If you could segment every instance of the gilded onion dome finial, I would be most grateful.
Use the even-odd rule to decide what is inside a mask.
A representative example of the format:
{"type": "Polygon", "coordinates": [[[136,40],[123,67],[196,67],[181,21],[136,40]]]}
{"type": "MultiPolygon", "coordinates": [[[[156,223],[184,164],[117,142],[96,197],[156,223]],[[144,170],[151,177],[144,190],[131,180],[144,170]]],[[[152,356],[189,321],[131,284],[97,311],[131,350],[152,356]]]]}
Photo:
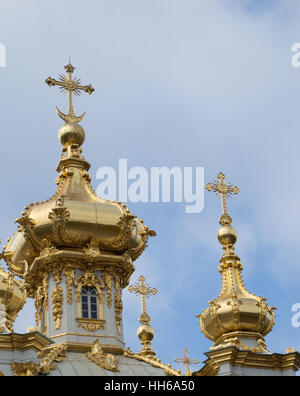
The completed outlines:
{"type": "Polygon", "coordinates": [[[218,240],[223,245],[224,252],[220,261],[219,271],[222,276],[222,288],[218,297],[208,303],[211,305],[199,316],[201,329],[205,336],[214,342],[212,350],[229,346],[235,346],[241,349],[248,350],[259,353],[268,353],[264,338],[272,329],[275,321],[274,307],[269,307],[265,299],[250,293],[246,290],[242,277],[242,272],[243,266],[234,250],[234,245],[237,240],[237,233],[231,225],[232,220],[227,211],[226,198],[233,194],[237,194],[240,190],[236,187],[233,187],[226,181],[224,173],[219,173],[217,181],[207,184],[206,189],[209,191],[214,191],[222,200],[222,214],[220,221],[221,227],[218,232],[218,240]]]}
{"type": "Polygon", "coordinates": [[[145,283],[145,277],[141,275],[138,281],[134,285],[130,285],[128,289],[131,293],[134,293],[140,297],[142,302],[142,313],[139,319],[141,326],[140,325],[137,331],[137,334],[143,346],[138,354],[145,356],[154,356],[155,354],[151,347],[151,342],[154,336],[154,331],[150,323],[151,319],[147,312],[146,307],[146,300],[149,296],[157,294],[157,290],[155,288],[151,288],[148,284],[145,283]]]}

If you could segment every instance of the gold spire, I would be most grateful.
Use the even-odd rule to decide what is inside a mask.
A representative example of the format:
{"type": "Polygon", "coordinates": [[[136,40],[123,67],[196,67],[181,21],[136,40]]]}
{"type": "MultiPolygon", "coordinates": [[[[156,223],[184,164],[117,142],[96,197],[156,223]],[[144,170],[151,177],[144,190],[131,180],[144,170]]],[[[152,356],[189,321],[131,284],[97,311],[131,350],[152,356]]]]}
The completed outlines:
{"type": "Polygon", "coordinates": [[[139,319],[141,326],[137,329],[137,334],[143,346],[139,353],[141,355],[148,356],[152,356],[156,354],[151,347],[151,342],[154,336],[154,331],[150,324],[151,319],[146,310],[146,300],[149,296],[157,294],[157,290],[151,287],[145,283],[145,277],[141,275],[138,282],[137,281],[134,285],[130,285],[128,289],[131,293],[134,293],[140,297],[142,301],[142,313],[139,319]]]}
{"type": "Polygon", "coordinates": [[[192,364],[199,364],[200,362],[199,360],[190,358],[189,355],[188,349],[186,347],[184,350],[184,357],[182,358],[178,358],[174,359],[174,362],[178,363],[182,363],[185,364],[186,368],[186,376],[190,376],[191,375],[190,366],[192,364]]]}
{"type": "Polygon", "coordinates": [[[85,115],[85,111],[81,116],[77,117],[74,112],[73,105],[73,99],[72,94],[79,96],[81,93],[81,91],[88,92],[86,93],[91,94],[94,92],[94,88],[90,85],[82,86],[79,78],[73,78],[73,74],[75,67],[70,63],[64,67],[68,74],[68,78],[61,74],[58,81],[49,76],[45,81],[49,86],[58,86],[62,92],[69,92],[69,110],[67,115],[63,113],[56,107],[57,112],[60,117],[67,123],[77,123],[81,121],[85,115]]]}
{"type": "Polygon", "coordinates": [[[221,227],[218,232],[218,240],[222,245],[224,252],[220,261],[219,271],[222,276],[222,288],[218,297],[209,302],[210,307],[201,314],[196,316],[200,318],[200,324],[203,334],[216,344],[211,349],[222,348],[233,345],[241,349],[250,350],[254,352],[267,353],[267,349],[265,345],[263,337],[271,331],[275,320],[274,307],[270,308],[266,302],[265,298],[258,297],[248,292],[243,284],[242,273],[243,266],[239,258],[234,251],[234,245],[237,240],[237,234],[234,228],[231,226],[232,220],[227,211],[226,200],[230,195],[239,193],[239,189],[230,185],[225,183],[225,174],[219,173],[217,182],[210,183],[206,186],[207,190],[216,192],[222,199],[222,215],[220,219],[221,227]]]}

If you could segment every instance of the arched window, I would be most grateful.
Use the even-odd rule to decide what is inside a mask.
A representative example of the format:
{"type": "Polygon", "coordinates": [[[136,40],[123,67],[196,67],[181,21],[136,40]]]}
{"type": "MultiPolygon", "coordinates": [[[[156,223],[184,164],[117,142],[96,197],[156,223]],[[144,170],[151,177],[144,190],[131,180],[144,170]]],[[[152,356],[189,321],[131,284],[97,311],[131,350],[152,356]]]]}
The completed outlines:
{"type": "Polygon", "coordinates": [[[81,290],[81,296],[82,318],[85,319],[98,319],[98,295],[97,290],[95,287],[91,287],[83,286],[81,290]]]}

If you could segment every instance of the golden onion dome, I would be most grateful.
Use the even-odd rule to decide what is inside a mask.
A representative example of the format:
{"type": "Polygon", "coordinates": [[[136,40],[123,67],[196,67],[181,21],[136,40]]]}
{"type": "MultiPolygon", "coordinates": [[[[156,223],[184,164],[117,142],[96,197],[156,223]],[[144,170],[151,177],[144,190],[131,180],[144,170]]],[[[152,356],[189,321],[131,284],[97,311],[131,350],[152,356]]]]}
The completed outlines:
{"type": "Polygon", "coordinates": [[[232,227],[230,227],[230,233],[227,226],[219,230],[218,236],[223,235],[222,244],[225,249],[225,252],[220,261],[219,271],[222,275],[222,288],[218,297],[208,303],[211,305],[201,314],[200,325],[205,336],[216,343],[223,335],[234,332],[252,332],[261,334],[263,336],[267,335],[273,328],[275,316],[272,308],[269,307],[265,298],[262,298],[248,292],[244,285],[241,272],[243,267],[238,256],[235,254],[233,245],[229,241],[236,238],[236,233],[232,227]]]}
{"type": "Polygon", "coordinates": [[[242,277],[242,272],[243,266],[239,258],[234,251],[234,245],[237,240],[237,233],[231,225],[232,219],[228,214],[225,198],[230,196],[233,193],[237,194],[239,189],[226,184],[224,175],[221,172],[218,176],[218,181],[213,184],[208,184],[206,188],[210,191],[216,192],[222,199],[222,206],[223,212],[219,222],[222,226],[218,232],[218,239],[223,248],[224,252],[220,261],[219,271],[222,276],[222,288],[219,296],[209,302],[209,308],[204,310],[200,316],[200,326],[202,331],[207,338],[214,342],[214,349],[234,345],[245,350],[249,350],[265,353],[267,349],[264,343],[264,338],[272,329],[275,322],[274,307],[269,307],[265,298],[260,297],[250,293],[246,289],[242,277]],[[249,345],[248,339],[252,339],[249,345]]]}
{"type": "Polygon", "coordinates": [[[59,131],[59,138],[64,147],[57,169],[59,175],[57,179],[57,190],[53,197],[43,202],[32,203],[27,206],[16,221],[19,225],[18,230],[8,241],[3,253],[10,270],[22,278],[27,270],[44,249],[71,249],[83,250],[89,248],[96,248],[103,252],[112,252],[123,255],[126,251],[132,261],[138,258],[145,248],[149,236],[154,236],[156,233],[143,224],[143,220],[138,220],[135,215],[131,214],[126,205],[119,202],[108,201],[97,196],[90,184],[91,178],[88,172],[90,165],[81,154],[82,150],[80,146],[84,139],[84,129],[76,123],[66,123],[59,131]]]}
{"type": "Polygon", "coordinates": [[[13,275],[6,272],[0,267],[0,333],[13,331],[13,324],[19,312],[23,307],[26,301],[26,294],[24,284],[20,281],[16,280],[13,275]]]}

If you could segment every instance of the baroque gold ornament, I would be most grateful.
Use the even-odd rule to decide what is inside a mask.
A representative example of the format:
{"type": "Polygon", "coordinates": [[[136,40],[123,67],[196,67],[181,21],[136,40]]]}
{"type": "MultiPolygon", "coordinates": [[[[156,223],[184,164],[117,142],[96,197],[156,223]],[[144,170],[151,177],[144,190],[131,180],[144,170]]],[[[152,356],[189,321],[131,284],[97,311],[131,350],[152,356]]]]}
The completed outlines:
{"type": "Polygon", "coordinates": [[[86,357],[91,361],[100,367],[106,370],[113,371],[119,371],[116,360],[115,355],[103,353],[103,351],[100,345],[98,340],[96,340],[93,344],[90,352],[86,353],[86,357]]]}
{"type": "Polygon", "coordinates": [[[145,282],[145,276],[140,276],[138,282],[133,285],[129,286],[128,290],[133,293],[134,293],[140,297],[142,301],[142,313],[139,319],[141,326],[140,325],[137,331],[137,334],[141,342],[142,346],[141,350],[139,352],[140,355],[149,356],[154,356],[155,354],[151,347],[151,343],[154,336],[154,331],[150,324],[150,317],[146,310],[146,303],[145,299],[150,296],[157,294],[157,290],[154,288],[150,288],[145,282]]]}
{"type": "Polygon", "coordinates": [[[89,95],[93,93],[94,89],[91,85],[85,86],[81,85],[81,81],[77,78],[73,78],[73,73],[76,68],[69,63],[69,64],[65,66],[65,69],[68,74],[68,79],[64,75],[60,75],[59,80],[56,80],[51,77],[48,77],[45,82],[50,86],[59,86],[62,92],[68,92],[69,96],[69,110],[67,115],[63,114],[58,108],[56,108],[58,115],[67,123],[77,123],[81,121],[84,117],[85,113],[78,117],[76,117],[74,112],[73,105],[73,94],[79,96],[81,93],[81,91],[87,92],[89,95]]]}
{"type": "Polygon", "coordinates": [[[246,290],[242,277],[243,266],[234,250],[234,245],[237,240],[237,233],[231,225],[232,220],[227,211],[226,198],[233,194],[237,194],[239,189],[226,184],[224,175],[221,172],[218,176],[219,182],[215,182],[207,185],[207,190],[216,192],[222,199],[222,215],[220,219],[221,227],[218,232],[218,240],[222,245],[224,253],[220,261],[219,271],[222,276],[222,288],[218,297],[209,302],[210,306],[199,315],[201,329],[205,336],[214,342],[213,350],[227,346],[235,346],[244,350],[250,350],[253,352],[268,353],[263,337],[271,331],[275,321],[274,307],[269,307],[265,299],[250,293],[246,290]]]}
{"type": "Polygon", "coordinates": [[[55,329],[57,330],[59,329],[61,325],[61,321],[63,312],[62,308],[63,298],[63,291],[61,287],[57,286],[53,291],[51,298],[52,303],[53,317],[53,318],[55,322],[55,329]]]}

